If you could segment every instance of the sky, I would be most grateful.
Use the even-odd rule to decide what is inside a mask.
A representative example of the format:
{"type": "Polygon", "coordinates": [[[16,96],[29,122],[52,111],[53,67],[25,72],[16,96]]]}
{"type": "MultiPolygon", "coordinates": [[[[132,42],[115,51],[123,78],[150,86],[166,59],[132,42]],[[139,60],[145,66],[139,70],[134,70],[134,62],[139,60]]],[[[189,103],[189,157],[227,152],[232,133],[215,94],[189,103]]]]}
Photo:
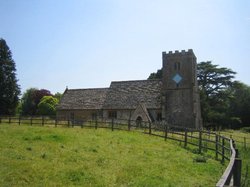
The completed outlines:
{"type": "Polygon", "coordinates": [[[250,86],[250,0],[244,0],[114,0],[4,0],[0,0],[0,38],[5,39],[12,53],[13,58],[16,64],[18,84],[20,85],[22,92],[32,87],[49,90],[53,93],[59,92],[63,93],[66,87],[70,89],[85,88],[96,88],[109,87],[111,81],[136,80],[147,79],[150,73],[155,72],[162,67],[162,52],[193,49],[198,62],[209,61],[222,67],[227,67],[237,72],[236,79],[250,86]]]}

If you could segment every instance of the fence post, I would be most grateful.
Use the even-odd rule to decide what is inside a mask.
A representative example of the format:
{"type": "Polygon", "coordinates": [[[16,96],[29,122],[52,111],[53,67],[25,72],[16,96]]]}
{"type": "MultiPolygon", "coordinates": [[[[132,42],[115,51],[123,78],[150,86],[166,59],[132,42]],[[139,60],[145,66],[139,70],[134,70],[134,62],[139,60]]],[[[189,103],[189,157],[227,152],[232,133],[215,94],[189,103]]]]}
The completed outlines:
{"type": "Polygon", "coordinates": [[[112,125],[111,123],[112,127],[112,132],[114,129],[114,118],[112,118],[112,125]]]}
{"type": "Polygon", "coordinates": [[[215,155],[217,161],[218,159],[218,135],[216,133],[215,138],[216,138],[215,145],[215,149],[216,157],[215,155]]]}
{"type": "Polygon", "coordinates": [[[130,131],[131,125],[131,120],[129,118],[128,123],[128,131],[130,131]]]}
{"type": "Polygon", "coordinates": [[[68,128],[70,125],[70,120],[68,118],[67,122],[68,120],[68,128]]]}
{"type": "Polygon", "coordinates": [[[222,138],[222,161],[220,162],[224,163],[225,158],[225,154],[224,156],[225,152],[225,140],[223,136],[222,138]]]}
{"type": "Polygon", "coordinates": [[[55,117],[55,127],[57,127],[57,117],[55,117]]]}
{"type": "Polygon", "coordinates": [[[11,117],[9,115],[9,125],[11,122],[11,117]]]}
{"type": "Polygon", "coordinates": [[[0,116],[0,123],[2,123],[2,120],[0,116]]]}
{"type": "Polygon", "coordinates": [[[95,120],[95,129],[97,129],[98,124],[97,117],[95,120]]]}
{"type": "Polygon", "coordinates": [[[199,130],[199,154],[201,154],[202,148],[202,132],[203,131],[199,130]]]}
{"type": "Polygon", "coordinates": [[[168,126],[166,124],[165,129],[165,142],[167,140],[168,132],[168,126]]]}
{"type": "Polygon", "coordinates": [[[244,137],[244,148],[246,151],[246,137],[244,137]]]}
{"type": "Polygon", "coordinates": [[[19,119],[18,123],[20,126],[21,122],[21,116],[19,114],[19,119]]]}
{"type": "Polygon", "coordinates": [[[239,157],[239,154],[238,149],[235,149],[236,153],[236,156],[233,168],[233,185],[236,186],[241,186],[241,175],[242,161],[239,157]]]}
{"type": "Polygon", "coordinates": [[[42,116],[42,126],[44,126],[44,116],[42,116]]]}
{"type": "Polygon", "coordinates": [[[30,124],[32,127],[32,117],[31,115],[30,124]]]}
{"type": "Polygon", "coordinates": [[[151,122],[149,122],[149,134],[151,134],[151,122]]]}
{"type": "Polygon", "coordinates": [[[185,136],[184,147],[187,147],[187,129],[185,127],[185,136]]]}

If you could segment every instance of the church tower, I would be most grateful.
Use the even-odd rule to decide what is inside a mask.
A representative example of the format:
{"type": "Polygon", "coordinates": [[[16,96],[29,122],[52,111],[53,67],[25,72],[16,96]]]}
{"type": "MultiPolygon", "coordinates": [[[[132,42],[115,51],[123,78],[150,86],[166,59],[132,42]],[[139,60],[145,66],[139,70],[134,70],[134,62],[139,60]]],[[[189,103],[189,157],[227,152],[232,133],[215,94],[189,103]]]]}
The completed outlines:
{"type": "Polygon", "coordinates": [[[196,57],[194,54],[192,48],[187,51],[182,50],[181,52],[177,51],[173,52],[171,51],[168,53],[164,52],[162,53],[163,63],[163,87],[162,92],[163,100],[162,113],[163,117],[169,124],[193,128],[198,128],[202,127],[201,113],[200,108],[200,100],[198,88],[197,75],[197,68],[196,57]]]}

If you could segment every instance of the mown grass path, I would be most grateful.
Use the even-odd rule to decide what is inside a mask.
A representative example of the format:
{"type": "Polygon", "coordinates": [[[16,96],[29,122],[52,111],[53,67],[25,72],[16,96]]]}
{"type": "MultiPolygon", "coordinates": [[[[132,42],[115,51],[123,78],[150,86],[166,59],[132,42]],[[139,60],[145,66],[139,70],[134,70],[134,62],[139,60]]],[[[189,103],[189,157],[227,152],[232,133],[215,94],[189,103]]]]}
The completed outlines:
{"type": "Polygon", "coordinates": [[[197,155],[189,151],[182,148],[178,143],[171,141],[163,141],[163,139],[135,132],[117,131],[113,131],[102,129],[95,130],[93,129],[40,127],[36,127],[12,125],[6,125],[0,124],[0,186],[176,186],[214,186],[225,169],[226,165],[221,165],[220,162],[208,158],[206,163],[193,162],[197,155]]]}

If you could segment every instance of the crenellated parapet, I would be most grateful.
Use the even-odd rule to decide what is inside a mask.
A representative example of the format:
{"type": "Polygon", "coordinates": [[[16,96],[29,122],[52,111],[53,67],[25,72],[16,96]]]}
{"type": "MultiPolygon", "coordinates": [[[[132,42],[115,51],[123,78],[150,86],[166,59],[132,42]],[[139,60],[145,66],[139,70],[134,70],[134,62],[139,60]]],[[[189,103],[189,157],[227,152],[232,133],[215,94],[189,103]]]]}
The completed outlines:
{"type": "Polygon", "coordinates": [[[163,58],[168,57],[177,57],[186,56],[184,57],[189,56],[195,56],[193,50],[191,49],[186,50],[188,51],[183,50],[179,51],[180,50],[170,51],[167,53],[165,51],[163,52],[162,53],[163,58]]]}

